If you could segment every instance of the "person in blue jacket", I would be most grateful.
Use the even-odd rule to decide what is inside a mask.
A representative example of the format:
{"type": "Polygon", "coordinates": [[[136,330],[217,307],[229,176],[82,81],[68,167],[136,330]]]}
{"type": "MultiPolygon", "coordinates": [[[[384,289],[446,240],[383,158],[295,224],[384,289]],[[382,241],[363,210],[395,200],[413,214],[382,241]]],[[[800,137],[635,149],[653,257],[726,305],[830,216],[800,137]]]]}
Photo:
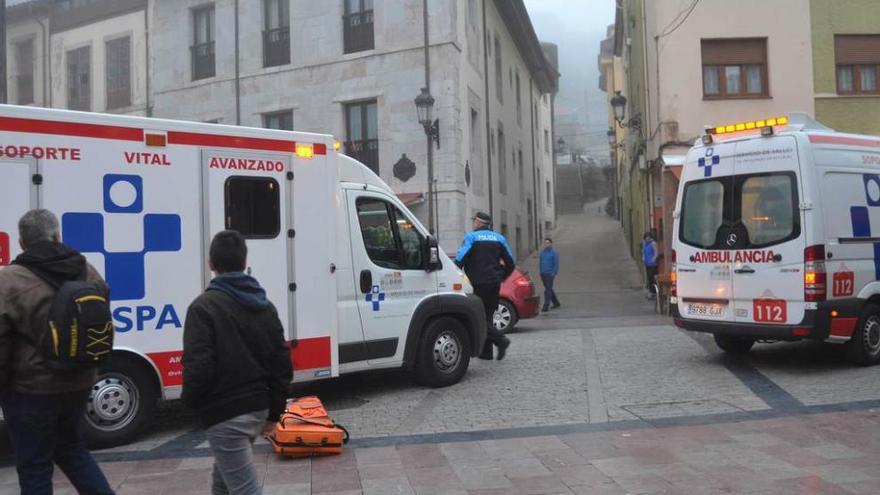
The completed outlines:
{"type": "Polygon", "coordinates": [[[478,212],[473,218],[473,230],[466,235],[456,255],[455,264],[464,269],[474,289],[474,293],[482,300],[487,321],[487,338],[479,358],[493,360],[493,345],[498,348],[497,360],[502,360],[511,341],[494,326],[494,314],[498,307],[499,295],[501,283],[512,273],[515,267],[514,256],[505,237],[491,229],[492,218],[484,212],[478,212]]]}
{"type": "Polygon", "coordinates": [[[652,299],[656,296],[654,284],[658,269],[659,250],[653,234],[650,232],[646,232],[643,237],[642,250],[643,262],[645,266],[646,280],[646,287],[648,291],[647,298],[652,299]]]}
{"type": "Polygon", "coordinates": [[[551,304],[553,309],[559,308],[560,304],[553,287],[555,278],[559,270],[559,256],[553,247],[553,240],[548,237],[544,239],[544,248],[540,254],[540,274],[544,288],[544,299],[542,311],[545,312],[549,311],[551,304]]]}

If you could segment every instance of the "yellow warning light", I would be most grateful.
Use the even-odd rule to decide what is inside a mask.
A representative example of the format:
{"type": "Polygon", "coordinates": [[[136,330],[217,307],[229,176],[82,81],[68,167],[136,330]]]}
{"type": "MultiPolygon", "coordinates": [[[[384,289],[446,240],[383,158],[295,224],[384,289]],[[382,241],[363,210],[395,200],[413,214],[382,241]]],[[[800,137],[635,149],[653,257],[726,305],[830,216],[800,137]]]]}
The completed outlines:
{"type": "Polygon", "coordinates": [[[762,120],[752,121],[711,127],[706,130],[706,134],[724,134],[741,131],[761,129],[768,126],[787,125],[789,121],[787,117],[784,116],[780,117],[762,120]]]}
{"type": "Polygon", "coordinates": [[[297,157],[301,158],[310,159],[314,156],[314,150],[312,145],[302,144],[296,144],[296,153],[297,157]]]}
{"type": "Polygon", "coordinates": [[[338,140],[334,140],[333,143],[333,147],[334,151],[338,151],[341,147],[341,142],[338,140]]]}

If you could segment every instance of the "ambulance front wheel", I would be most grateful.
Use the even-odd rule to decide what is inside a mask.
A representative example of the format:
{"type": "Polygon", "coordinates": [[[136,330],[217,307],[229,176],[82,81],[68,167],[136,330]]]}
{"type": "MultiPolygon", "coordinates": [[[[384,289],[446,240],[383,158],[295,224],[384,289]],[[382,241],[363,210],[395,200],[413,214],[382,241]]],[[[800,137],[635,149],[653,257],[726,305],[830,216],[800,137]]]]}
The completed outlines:
{"type": "Polygon", "coordinates": [[[419,383],[435,387],[443,387],[455,384],[461,379],[467,370],[471,354],[468,336],[462,324],[456,319],[449,317],[441,317],[428,322],[421,340],[416,367],[416,377],[419,383]]]}
{"type": "Polygon", "coordinates": [[[858,321],[856,329],[848,345],[848,359],[855,364],[862,366],[869,366],[878,364],[880,361],[880,306],[874,303],[866,303],[858,321]]]}
{"type": "Polygon", "coordinates": [[[742,354],[746,353],[751,349],[755,342],[754,339],[735,337],[726,335],[714,334],[714,339],[718,347],[727,353],[732,354],[742,354]]]}
{"type": "Polygon", "coordinates": [[[104,448],[129,443],[149,424],[152,419],[159,392],[155,373],[146,365],[116,354],[99,372],[98,377],[90,392],[86,408],[85,429],[87,444],[92,448],[104,448]]]}

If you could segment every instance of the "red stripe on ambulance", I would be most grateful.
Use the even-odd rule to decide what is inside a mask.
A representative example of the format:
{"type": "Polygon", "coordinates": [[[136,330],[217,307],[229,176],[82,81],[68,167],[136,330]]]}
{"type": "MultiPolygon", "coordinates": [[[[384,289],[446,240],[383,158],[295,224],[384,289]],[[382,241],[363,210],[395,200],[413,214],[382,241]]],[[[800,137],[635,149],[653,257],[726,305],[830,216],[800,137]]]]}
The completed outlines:
{"type": "Polygon", "coordinates": [[[75,123],[59,121],[51,121],[5,117],[0,117],[0,131],[6,131],[84,137],[134,141],[143,141],[144,133],[143,129],[95,124],[75,123]]]}
{"type": "Polygon", "coordinates": [[[864,146],[880,148],[880,140],[875,140],[860,138],[812,134],[809,137],[810,142],[822,144],[834,144],[854,146],[864,146]]]}
{"type": "Polygon", "coordinates": [[[253,149],[294,153],[296,143],[292,141],[259,138],[241,137],[196,133],[173,131],[168,131],[168,143],[173,144],[218,147],[253,149]]]}

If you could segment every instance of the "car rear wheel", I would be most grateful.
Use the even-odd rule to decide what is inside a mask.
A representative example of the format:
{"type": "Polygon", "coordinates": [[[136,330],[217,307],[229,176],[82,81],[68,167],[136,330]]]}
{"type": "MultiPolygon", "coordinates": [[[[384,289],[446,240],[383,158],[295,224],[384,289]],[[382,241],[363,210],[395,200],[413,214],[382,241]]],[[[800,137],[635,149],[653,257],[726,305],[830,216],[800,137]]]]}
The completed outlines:
{"type": "Polygon", "coordinates": [[[494,314],[493,319],[493,323],[496,329],[503,333],[506,333],[514,328],[518,321],[518,315],[514,306],[511,302],[501,299],[499,302],[498,308],[494,314]]]}
{"type": "Polygon", "coordinates": [[[718,347],[727,353],[732,354],[742,354],[746,353],[751,349],[755,342],[754,339],[735,337],[724,335],[715,334],[714,339],[718,347]]]}
{"type": "Polygon", "coordinates": [[[90,392],[85,415],[85,435],[88,445],[92,448],[104,448],[129,443],[152,421],[153,415],[159,392],[154,374],[146,366],[129,359],[114,357],[99,372],[98,377],[90,392]]]}
{"type": "Polygon", "coordinates": [[[862,366],[869,366],[878,364],[880,361],[880,306],[873,303],[868,303],[865,306],[859,319],[854,333],[848,345],[848,359],[855,364],[862,366]]]}
{"type": "Polygon", "coordinates": [[[418,358],[416,368],[416,377],[418,382],[433,387],[443,387],[455,384],[463,377],[469,365],[471,351],[469,338],[462,324],[456,319],[449,317],[440,317],[428,323],[418,350],[418,358]]]}

